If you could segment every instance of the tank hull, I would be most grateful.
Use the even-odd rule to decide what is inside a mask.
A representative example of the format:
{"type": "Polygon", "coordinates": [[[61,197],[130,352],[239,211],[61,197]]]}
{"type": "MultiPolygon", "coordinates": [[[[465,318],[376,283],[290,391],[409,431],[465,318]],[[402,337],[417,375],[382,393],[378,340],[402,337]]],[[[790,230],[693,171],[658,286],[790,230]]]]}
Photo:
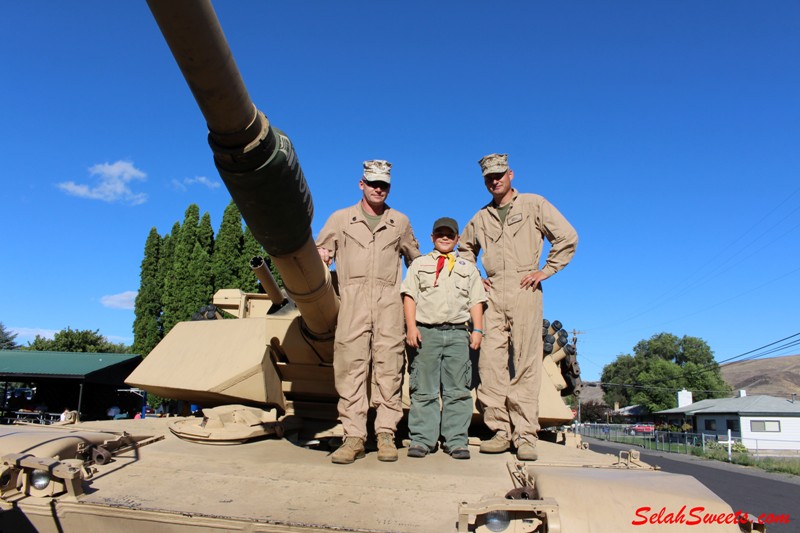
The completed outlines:
{"type": "MultiPolygon", "coordinates": [[[[300,446],[296,435],[283,439],[267,439],[236,446],[205,446],[186,442],[170,434],[168,426],[175,418],[84,423],[81,428],[120,432],[163,439],[116,456],[84,484],[84,493],[73,499],[66,494],[49,498],[23,497],[11,502],[3,498],[0,526],[3,531],[146,531],[150,532],[217,531],[345,531],[442,532],[457,531],[461,503],[476,505],[488,498],[502,498],[513,486],[507,463],[514,461],[510,454],[487,455],[474,452],[470,461],[457,461],[439,451],[423,459],[408,458],[403,452],[396,463],[380,463],[375,452],[349,466],[331,464],[328,451],[300,446]]],[[[619,466],[619,458],[557,443],[540,442],[540,460],[529,464],[529,472],[536,478],[540,497],[556,501],[558,525],[541,531],[641,531],[631,523],[640,507],[678,509],[681,505],[702,506],[710,512],[731,513],[731,509],[695,479],[637,466],[619,466]]],[[[738,531],[738,527],[712,526],[707,531],[738,531]]],[[[692,531],[705,531],[701,525],[692,531]]]]}

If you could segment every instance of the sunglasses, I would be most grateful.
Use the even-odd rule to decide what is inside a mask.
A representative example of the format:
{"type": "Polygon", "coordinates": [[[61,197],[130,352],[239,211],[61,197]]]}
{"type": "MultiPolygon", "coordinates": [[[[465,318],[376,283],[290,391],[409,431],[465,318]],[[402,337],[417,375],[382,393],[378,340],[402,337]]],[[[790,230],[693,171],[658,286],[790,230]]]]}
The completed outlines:
{"type": "Polygon", "coordinates": [[[387,190],[390,188],[390,184],[382,181],[369,181],[362,178],[362,182],[367,186],[373,189],[378,189],[387,190]]]}

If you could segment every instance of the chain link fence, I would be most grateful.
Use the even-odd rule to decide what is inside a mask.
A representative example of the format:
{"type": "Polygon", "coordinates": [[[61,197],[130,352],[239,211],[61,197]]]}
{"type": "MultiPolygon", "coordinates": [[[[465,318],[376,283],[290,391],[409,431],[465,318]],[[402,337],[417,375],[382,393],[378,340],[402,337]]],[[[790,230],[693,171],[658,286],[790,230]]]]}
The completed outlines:
{"type": "MultiPolygon", "coordinates": [[[[652,424],[595,424],[587,423],[577,425],[576,432],[584,436],[661,451],[699,455],[707,455],[707,451],[728,450],[728,435],[666,431],[656,430],[652,424]]],[[[731,437],[731,452],[749,455],[756,458],[765,457],[787,457],[800,458],[800,441],[793,441],[749,438],[731,437]],[[792,443],[791,449],[786,449],[788,441],[792,443]]]]}

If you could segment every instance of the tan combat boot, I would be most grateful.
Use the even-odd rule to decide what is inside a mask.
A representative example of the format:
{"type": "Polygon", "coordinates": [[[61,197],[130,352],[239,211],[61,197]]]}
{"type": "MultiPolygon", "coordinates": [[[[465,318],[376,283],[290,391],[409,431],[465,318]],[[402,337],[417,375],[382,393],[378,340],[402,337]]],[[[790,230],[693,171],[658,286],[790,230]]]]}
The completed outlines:
{"type": "Polygon", "coordinates": [[[480,453],[501,453],[510,450],[510,441],[505,435],[498,432],[490,439],[481,442],[480,449],[480,453]]]}
{"type": "Polygon", "coordinates": [[[339,464],[348,464],[352,463],[357,459],[363,458],[365,455],[365,449],[363,440],[357,437],[346,437],[341,445],[331,456],[332,463],[339,464]]]}
{"type": "Polygon", "coordinates": [[[398,460],[398,452],[395,443],[393,434],[388,432],[377,433],[378,459],[379,461],[388,462],[392,462],[398,460]]]}
{"type": "Polygon", "coordinates": [[[524,440],[521,445],[517,449],[517,459],[521,461],[535,461],[538,459],[538,455],[535,443],[531,443],[524,440]]]}

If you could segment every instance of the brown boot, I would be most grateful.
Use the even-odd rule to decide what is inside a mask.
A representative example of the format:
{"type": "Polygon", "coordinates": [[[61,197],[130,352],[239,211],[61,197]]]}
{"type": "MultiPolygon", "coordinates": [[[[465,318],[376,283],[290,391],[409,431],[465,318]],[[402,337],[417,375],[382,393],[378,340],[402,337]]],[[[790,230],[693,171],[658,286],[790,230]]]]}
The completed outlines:
{"type": "Polygon", "coordinates": [[[348,464],[352,463],[357,459],[363,458],[365,455],[365,449],[363,440],[357,437],[346,437],[341,445],[331,456],[332,463],[339,464],[348,464]]]}
{"type": "Polygon", "coordinates": [[[538,455],[535,443],[524,441],[517,449],[517,459],[521,461],[535,461],[538,459],[538,455]]]}
{"type": "Polygon", "coordinates": [[[397,461],[398,457],[398,452],[395,443],[393,434],[388,432],[377,433],[378,461],[389,462],[397,461]]]}
{"type": "Polygon", "coordinates": [[[480,453],[502,453],[510,449],[510,440],[505,435],[498,432],[490,439],[481,442],[480,449],[480,453]]]}

